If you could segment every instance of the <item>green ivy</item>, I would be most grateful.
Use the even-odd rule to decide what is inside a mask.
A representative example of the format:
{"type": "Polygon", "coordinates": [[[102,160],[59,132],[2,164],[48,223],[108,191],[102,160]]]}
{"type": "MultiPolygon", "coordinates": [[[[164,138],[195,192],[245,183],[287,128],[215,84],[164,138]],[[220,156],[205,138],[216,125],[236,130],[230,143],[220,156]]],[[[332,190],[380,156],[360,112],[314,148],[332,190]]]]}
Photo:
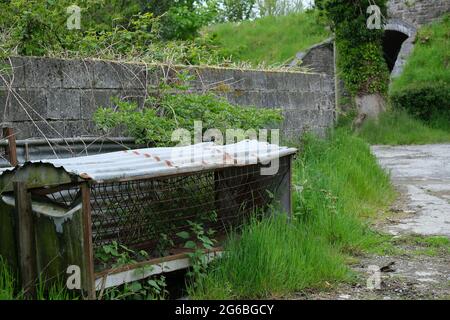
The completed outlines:
{"type": "Polygon", "coordinates": [[[387,0],[317,0],[316,5],[319,9],[324,17],[330,22],[331,26],[335,33],[337,51],[338,53],[338,69],[347,89],[353,95],[379,93],[385,96],[387,93],[389,78],[389,73],[387,65],[383,57],[382,43],[383,29],[371,29],[367,28],[367,20],[369,16],[366,12],[370,5],[377,5],[380,9],[383,18],[386,16],[386,4],[387,0]]]}

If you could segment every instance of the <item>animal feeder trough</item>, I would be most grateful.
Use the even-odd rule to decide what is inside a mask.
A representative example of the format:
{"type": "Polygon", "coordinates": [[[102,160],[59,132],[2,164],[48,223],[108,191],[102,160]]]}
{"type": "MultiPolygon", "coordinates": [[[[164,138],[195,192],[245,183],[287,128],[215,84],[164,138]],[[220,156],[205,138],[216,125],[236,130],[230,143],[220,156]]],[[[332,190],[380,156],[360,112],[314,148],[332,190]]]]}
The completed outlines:
{"type": "Polygon", "coordinates": [[[222,146],[206,143],[174,148],[154,148],[130,150],[82,157],[35,161],[3,170],[0,175],[0,253],[19,274],[24,287],[30,286],[39,275],[49,279],[80,270],[81,290],[89,298],[94,298],[97,291],[148,277],[155,274],[181,269],[189,266],[187,242],[195,243],[195,235],[192,231],[193,225],[215,231],[214,238],[219,240],[212,248],[204,251],[206,260],[220,254],[220,238],[223,240],[227,230],[237,230],[250,216],[266,214],[268,207],[280,206],[280,212],[291,213],[291,161],[296,149],[250,140],[245,140],[238,143],[222,146]],[[108,262],[98,253],[115,246],[125,250],[131,260],[120,266],[113,258],[108,262]]]}

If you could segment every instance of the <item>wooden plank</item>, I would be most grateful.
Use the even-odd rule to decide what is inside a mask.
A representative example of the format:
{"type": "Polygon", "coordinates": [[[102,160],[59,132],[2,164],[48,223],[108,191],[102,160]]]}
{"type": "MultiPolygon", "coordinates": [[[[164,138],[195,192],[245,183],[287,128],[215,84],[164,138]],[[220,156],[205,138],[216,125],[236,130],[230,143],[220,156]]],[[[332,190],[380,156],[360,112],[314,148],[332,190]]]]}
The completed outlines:
{"type": "Polygon", "coordinates": [[[93,251],[92,238],[92,223],[91,216],[90,193],[90,184],[86,182],[81,185],[82,206],[83,228],[83,236],[84,258],[84,265],[82,268],[84,276],[84,283],[83,287],[87,294],[87,298],[91,300],[95,299],[96,294],[95,291],[94,263],[93,251]]]}
{"type": "Polygon", "coordinates": [[[280,184],[276,197],[280,204],[281,208],[287,215],[289,219],[292,217],[292,156],[286,156],[282,158],[281,157],[281,161],[287,163],[287,171],[280,184]]]}
{"type": "MultiPolygon", "coordinates": [[[[151,276],[175,271],[189,268],[191,266],[190,259],[186,254],[179,254],[159,259],[155,259],[118,269],[107,271],[96,275],[95,288],[98,291],[147,278],[151,276]]],[[[216,250],[205,253],[204,258],[209,262],[216,258],[221,256],[222,252],[217,249],[216,250]]]]}
{"type": "Polygon", "coordinates": [[[18,165],[17,154],[16,139],[12,128],[8,127],[4,127],[6,128],[3,128],[3,137],[8,139],[8,145],[7,152],[6,152],[9,159],[10,164],[14,167],[18,165]]]}
{"type": "Polygon", "coordinates": [[[31,196],[24,182],[20,181],[14,181],[13,184],[14,192],[15,196],[16,220],[18,251],[18,256],[22,287],[25,291],[25,295],[29,298],[35,297],[35,286],[37,278],[35,255],[35,247],[34,224],[32,213],[31,200],[31,196]]]}

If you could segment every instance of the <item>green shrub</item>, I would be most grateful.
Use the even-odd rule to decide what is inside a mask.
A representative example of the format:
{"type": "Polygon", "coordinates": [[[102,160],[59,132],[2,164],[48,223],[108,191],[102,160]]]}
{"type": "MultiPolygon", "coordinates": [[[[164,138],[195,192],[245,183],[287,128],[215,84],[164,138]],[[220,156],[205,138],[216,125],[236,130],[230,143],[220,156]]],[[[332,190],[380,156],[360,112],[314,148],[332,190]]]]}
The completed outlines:
{"type": "Polygon", "coordinates": [[[438,118],[443,118],[450,122],[450,85],[445,83],[440,82],[436,83],[422,84],[413,84],[400,90],[396,91],[391,94],[391,101],[394,109],[401,109],[405,110],[413,116],[429,123],[434,121],[438,118]]]}
{"type": "Polygon", "coordinates": [[[245,131],[249,129],[256,130],[267,127],[278,126],[283,119],[280,109],[264,109],[250,106],[244,107],[231,104],[225,99],[211,93],[200,94],[184,92],[188,89],[187,82],[192,78],[183,72],[178,75],[181,84],[170,85],[163,83],[161,87],[161,94],[147,99],[145,107],[140,110],[136,103],[125,101],[116,101],[117,108],[99,108],[94,115],[94,121],[100,129],[107,131],[118,127],[125,128],[130,136],[135,138],[138,143],[145,143],[156,146],[170,146],[177,143],[171,140],[173,132],[177,129],[185,129],[192,133],[194,132],[194,121],[201,121],[203,130],[212,129],[218,129],[224,135],[227,129],[241,129],[245,131]],[[179,92],[174,93],[175,89],[179,92]]]}

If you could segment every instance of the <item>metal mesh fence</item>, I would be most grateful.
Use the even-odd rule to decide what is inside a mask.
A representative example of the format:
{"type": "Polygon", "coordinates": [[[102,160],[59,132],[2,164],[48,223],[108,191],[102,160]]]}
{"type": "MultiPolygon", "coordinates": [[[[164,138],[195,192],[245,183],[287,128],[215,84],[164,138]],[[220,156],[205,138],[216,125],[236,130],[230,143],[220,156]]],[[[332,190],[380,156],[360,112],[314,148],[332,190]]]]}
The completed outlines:
{"type": "Polygon", "coordinates": [[[284,177],[289,174],[288,157],[280,159],[280,168],[275,175],[260,175],[261,165],[255,165],[227,168],[219,170],[198,172],[193,174],[97,184],[91,186],[91,205],[92,231],[94,251],[103,245],[116,242],[131,248],[145,250],[155,257],[162,255],[162,251],[179,246],[181,239],[176,234],[182,231],[189,231],[189,221],[200,223],[206,228],[210,228],[222,234],[227,230],[239,227],[253,213],[271,203],[284,177]]]}

